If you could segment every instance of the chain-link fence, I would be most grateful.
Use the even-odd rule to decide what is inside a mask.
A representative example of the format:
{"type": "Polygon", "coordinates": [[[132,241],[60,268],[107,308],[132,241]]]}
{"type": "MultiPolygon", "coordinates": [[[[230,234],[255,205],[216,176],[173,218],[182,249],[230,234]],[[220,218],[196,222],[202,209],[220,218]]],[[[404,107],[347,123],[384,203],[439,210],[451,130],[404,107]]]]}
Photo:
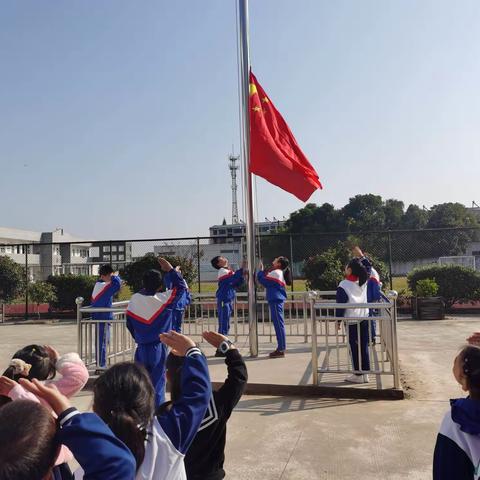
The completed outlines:
{"type": "MultiPolygon", "coordinates": [[[[46,313],[55,302],[42,302],[42,295],[31,286],[49,280],[54,283],[54,277],[65,275],[91,277],[89,281],[93,282],[102,264],[108,263],[121,272],[130,265],[149,254],[181,258],[187,261],[191,271],[189,288],[194,292],[207,293],[216,290],[216,271],[210,264],[211,259],[218,255],[228,257],[232,268],[239,268],[245,255],[245,237],[240,236],[227,236],[137,240],[117,240],[63,243],[0,244],[0,256],[8,257],[21,267],[24,281],[21,295],[3,308],[4,315],[0,319],[13,315],[32,315],[36,313],[46,313]]],[[[346,247],[357,244],[366,252],[385,265],[387,285],[401,290],[406,284],[405,277],[413,269],[419,266],[435,263],[454,263],[480,269],[480,228],[449,228],[443,229],[406,230],[369,232],[278,234],[257,236],[257,254],[267,264],[280,255],[288,257],[291,261],[293,277],[292,291],[304,291],[307,287],[304,269],[306,262],[340,245],[346,247]]],[[[121,299],[127,299],[132,292],[126,288],[121,299]]],[[[81,292],[71,292],[72,308],[74,299],[81,292]]],[[[0,285],[0,301],[2,293],[0,285]]]]}

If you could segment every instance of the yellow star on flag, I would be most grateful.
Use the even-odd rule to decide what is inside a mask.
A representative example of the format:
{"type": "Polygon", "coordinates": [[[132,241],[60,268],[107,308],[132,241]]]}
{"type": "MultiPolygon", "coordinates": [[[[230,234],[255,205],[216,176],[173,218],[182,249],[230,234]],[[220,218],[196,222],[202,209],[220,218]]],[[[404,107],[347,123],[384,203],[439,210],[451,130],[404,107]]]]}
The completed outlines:
{"type": "Polygon", "coordinates": [[[261,111],[261,107],[257,106],[254,106],[253,108],[254,109],[252,110],[256,112],[261,111]]]}
{"type": "Polygon", "coordinates": [[[257,94],[257,88],[255,84],[254,83],[250,83],[249,86],[249,92],[250,96],[257,94]]]}
{"type": "Polygon", "coordinates": [[[269,101],[270,100],[266,97],[264,97],[260,100],[264,103],[268,103],[269,101]]]}

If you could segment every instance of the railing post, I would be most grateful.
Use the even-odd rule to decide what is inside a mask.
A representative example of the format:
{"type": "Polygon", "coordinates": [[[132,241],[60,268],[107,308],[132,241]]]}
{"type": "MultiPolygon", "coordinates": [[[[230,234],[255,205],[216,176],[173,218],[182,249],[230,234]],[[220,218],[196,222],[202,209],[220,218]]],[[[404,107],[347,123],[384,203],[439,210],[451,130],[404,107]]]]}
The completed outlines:
{"type": "Polygon", "coordinates": [[[291,277],[291,290],[293,293],[294,289],[294,277],[293,254],[293,247],[292,236],[290,233],[289,237],[290,255],[291,269],[290,267],[291,277]]]}
{"type": "Polygon", "coordinates": [[[28,262],[28,246],[24,244],[25,254],[25,312],[24,316],[25,320],[28,320],[29,314],[28,315],[29,294],[28,290],[29,284],[28,262]]]}
{"type": "Polygon", "coordinates": [[[392,322],[391,329],[392,333],[393,357],[394,389],[400,389],[400,375],[399,360],[398,349],[397,326],[397,308],[396,303],[398,295],[396,291],[392,290],[387,293],[387,297],[390,302],[390,307],[392,310],[391,314],[392,322]]]}
{"type": "Polygon", "coordinates": [[[304,343],[308,343],[308,311],[307,294],[303,294],[303,308],[304,328],[304,343]]]}
{"type": "Polygon", "coordinates": [[[77,297],[75,301],[75,302],[77,306],[77,351],[80,357],[83,361],[87,360],[83,358],[83,350],[82,327],[81,323],[82,319],[82,313],[80,310],[83,304],[84,300],[82,297],[77,297]]]}
{"type": "Polygon", "coordinates": [[[200,239],[201,238],[197,237],[197,270],[198,288],[198,292],[201,293],[201,282],[200,263],[200,239]]]}
{"type": "Polygon", "coordinates": [[[312,358],[311,362],[312,366],[312,373],[313,385],[318,385],[318,364],[317,343],[317,339],[316,318],[315,299],[311,297],[310,302],[311,312],[312,334],[311,332],[312,338],[312,358]]]}

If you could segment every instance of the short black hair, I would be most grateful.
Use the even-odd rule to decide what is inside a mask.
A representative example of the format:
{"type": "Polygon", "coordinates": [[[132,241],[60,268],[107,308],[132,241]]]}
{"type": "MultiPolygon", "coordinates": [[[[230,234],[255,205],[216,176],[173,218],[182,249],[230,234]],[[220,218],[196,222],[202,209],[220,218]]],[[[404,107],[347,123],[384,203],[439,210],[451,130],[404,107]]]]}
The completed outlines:
{"type": "Polygon", "coordinates": [[[104,264],[100,266],[99,273],[100,276],[105,275],[112,274],[114,271],[111,265],[109,264],[104,264]]]}
{"type": "Polygon", "coordinates": [[[143,286],[147,291],[154,292],[158,291],[163,284],[163,278],[161,272],[155,269],[150,269],[144,274],[143,279],[143,286]]]}
{"type": "Polygon", "coordinates": [[[215,256],[211,261],[211,263],[212,267],[218,270],[220,268],[218,264],[219,260],[222,257],[220,256],[215,256]]]}

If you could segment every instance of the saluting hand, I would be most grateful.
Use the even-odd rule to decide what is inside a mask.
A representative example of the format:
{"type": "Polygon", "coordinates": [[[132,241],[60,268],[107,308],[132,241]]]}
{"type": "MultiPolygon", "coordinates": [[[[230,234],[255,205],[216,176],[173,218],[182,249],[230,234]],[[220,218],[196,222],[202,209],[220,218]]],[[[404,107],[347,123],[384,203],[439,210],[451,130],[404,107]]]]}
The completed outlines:
{"type": "Polygon", "coordinates": [[[186,352],[191,348],[196,346],[195,342],[190,338],[186,336],[172,330],[167,333],[160,334],[160,341],[172,349],[172,353],[177,356],[185,356],[186,352]]]}
{"type": "Polygon", "coordinates": [[[159,257],[158,260],[160,266],[163,271],[167,272],[171,270],[172,270],[173,267],[172,266],[165,258],[161,257],[159,257]]]}

